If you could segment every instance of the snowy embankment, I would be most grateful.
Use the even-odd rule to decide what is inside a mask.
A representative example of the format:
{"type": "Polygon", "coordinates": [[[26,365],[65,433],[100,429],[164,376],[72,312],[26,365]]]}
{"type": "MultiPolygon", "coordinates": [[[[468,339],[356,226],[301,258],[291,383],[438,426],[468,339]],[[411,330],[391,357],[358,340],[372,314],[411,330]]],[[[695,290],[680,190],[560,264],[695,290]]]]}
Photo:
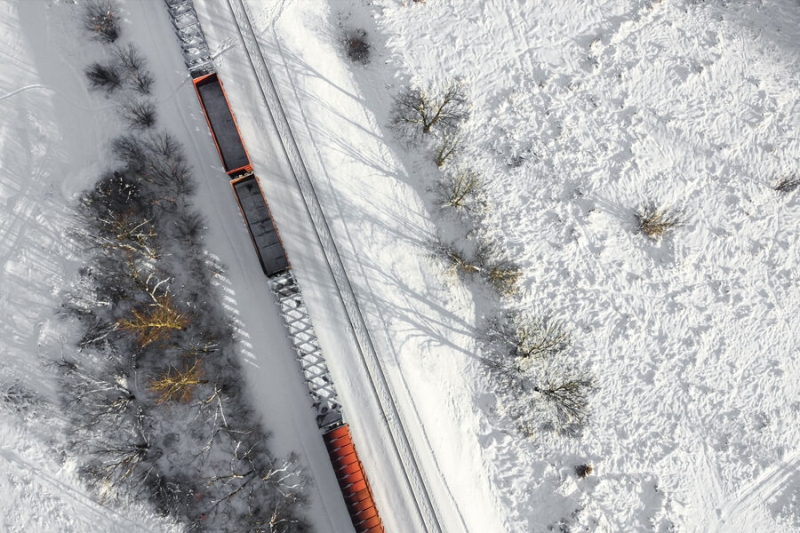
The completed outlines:
{"type": "Polygon", "coordinates": [[[175,531],[167,522],[156,518],[153,513],[135,504],[124,510],[112,510],[96,502],[82,486],[76,475],[77,465],[66,456],[63,438],[64,419],[55,406],[55,383],[45,362],[59,358],[72,336],[53,314],[60,304],[60,290],[71,282],[79,264],[66,232],[74,225],[70,206],[73,196],[92,181],[98,164],[98,146],[109,133],[108,124],[96,119],[104,114],[103,102],[87,94],[82,66],[90,56],[70,44],[81,41],[75,24],[56,3],[0,1],[0,227],[0,475],[0,531],[73,532],[144,531],[175,531]]]}
{"type": "MultiPolygon", "coordinates": [[[[1,197],[3,264],[0,305],[4,335],[0,365],[2,448],[3,531],[170,531],[178,529],[133,502],[123,511],[97,502],[95,495],[81,487],[62,434],[65,417],[58,412],[53,367],[45,365],[74,351],[75,333],[55,316],[63,290],[74,282],[83,257],[69,236],[76,223],[71,210],[77,195],[88,187],[112,164],[106,157],[108,141],[121,132],[117,106],[102,94],[88,92],[84,69],[93,60],[109,59],[99,43],[88,43],[81,30],[80,5],[55,0],[50,2],[2,2],[3,28],[0,103],[3,107],[1,197]]],[[[307,516],[319,531],[346,531],[352,527],[310,408],[310,402],[274,301],[256,259],[194,93],[162,2],[123,2],[121,11],[123,40],[139,44],[156,79],[153,95],[157,103],[159,124],[171,130],[184,145],[199,184],[198,201],[210,224],[206,245],[213,263],[224,264],[216,278],[235,327],[253,399],[273,434],[270,444],[281,456],[299,450],[302,464],[313,479],[307,516]]]]}
{"type": "MultiPolygon", "coordinates": [[[[778,181],[799,174],[800,133],[798,32],[800,15],[794,2],[609,1],[604,3],[487,1],[471,6],[447,0],[418,3],[384,0],[372,3],[343,1],[249,3],[306,159],[368,317],[407,422],[425,458],[429,478],[455,529],[527,531],[558,527],[598,531],[694,530],[790,531],[800,522],[796,506],[798,417],[797,353],[800,337],[791,320],[798,310],[797,194],[774,191],[778,181]],[[464,226],[439,210],[435,189],[441,178],[429,148],[399,145],[388,128],[393,95],[408,84],[439,86],[462,78],[474,108],[458,160],[481,173],[490,210],[478,224],[479,234],[506,251],[524,271],[519,293],[496,301],[476,282],[448,282],[428,257],[437,233],[454,236],[464,226]],[[573,331],[575,363],[595,375],[591,419],[581,439],[565,439],[543,431],[524,438],[501,416],[477,356],[479,329],[501,309],[522,309],[564,320],[573,331]],[[675,211],[681,223],[658,242],[637,232],[636,210],[649,203],[675,211]],[[348,64],[340,43],[345,30],[366,29],[373,57],[367,66],[348,64]],[[585,462],[595,467],[592,476],[578,480],[574,467],[585,462]]],[[[348,354],[327,350],[344,404],[358,404],[358,382],[347,380],[348,354]]]]}

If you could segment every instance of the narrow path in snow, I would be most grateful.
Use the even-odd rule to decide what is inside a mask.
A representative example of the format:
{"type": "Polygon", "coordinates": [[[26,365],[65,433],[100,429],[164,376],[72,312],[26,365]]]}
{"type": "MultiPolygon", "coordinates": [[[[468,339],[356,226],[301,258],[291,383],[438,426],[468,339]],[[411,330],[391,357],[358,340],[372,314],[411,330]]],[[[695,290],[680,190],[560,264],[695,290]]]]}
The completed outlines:
{"type": "MultiPolygon", "coordinates": [[[[16,450],[5,447],[0,447],[0,458],[19,470],[31,474],[36,483],[43,487],[48,486],[56,492],[62,500],[66,499],[71,501],[91,514],[90,516],[82,516],[78,515],[73,518],[84,523],[85,527],[90,520],[93,515],[96,520],[111,522],[117,527],[117,531],[139,531],[147,533],[154,531],[141,524],[137,523],[110,507],[96,501],[81,491],[77,490],[48,472],[45,467],[39,466],[21,456],[16,450]]],[[[12,472],[9,467],[0,467],[0,471],[12,472]]]]}
{"type": "Polygon", "coordinates": [[[418,463],[416,451],[404,428],[400,413],[377,354],[336,245],[290,127],[264,58],[260,49],[248,14],[242,0],[227,0],[250,63],[256,75],[263,98],[272,116],[294,175],[295,180],[300,190],[320,244],[324,251],[327,264],[335,281],[338,293],[346,310],[349,323],[356,337],[360,356],[370,378],[370,386],[380,405],[392,439],[391,444],[404,469],[403,474],[414,496],[416,509],[428,533],[439,533],[443,531],[439,513],[418,463]]]}

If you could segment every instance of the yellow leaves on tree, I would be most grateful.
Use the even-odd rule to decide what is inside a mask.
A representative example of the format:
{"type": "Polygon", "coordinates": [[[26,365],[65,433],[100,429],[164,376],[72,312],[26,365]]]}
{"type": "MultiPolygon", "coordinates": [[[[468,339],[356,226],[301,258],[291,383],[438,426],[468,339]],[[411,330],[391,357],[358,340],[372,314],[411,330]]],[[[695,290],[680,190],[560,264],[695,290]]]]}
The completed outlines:
{"type": "Polygon", "coordinates": [[[158,395],[156,403],[161,404],[171,401],[179,401],[185,403],[191,401],[194,390],[197,385],[208,383],[203,379],[204,374],[199,361],[195,360],[191,367],[185,367],[182,371],[175,368],[170,368],[159,378],[151,381],[149,389],[158,395]]]}
{"type": "Polygon", "coordinates": [[[183,330],[189,323],[189,317],[177,311],[173,304],[171,298],[168,294],[154,299],[155,303],[140,311],[132,310],[131,318],[119,320],[118,325],[122,330],[135,335],[140,346],[144,347],[154,342],[168,339],[175,330],[183,330]]]}

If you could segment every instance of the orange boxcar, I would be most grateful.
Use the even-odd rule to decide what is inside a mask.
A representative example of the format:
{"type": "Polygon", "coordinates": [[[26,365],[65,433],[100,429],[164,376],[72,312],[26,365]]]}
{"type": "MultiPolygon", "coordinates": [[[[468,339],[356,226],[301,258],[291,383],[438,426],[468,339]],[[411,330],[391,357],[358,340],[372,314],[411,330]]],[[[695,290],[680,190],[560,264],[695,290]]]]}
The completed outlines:
{"type": "Polygon", "coordinates": [[[333,466],[355,529],[357,533],[384,533],[384,531],[363,466],[359,459],[347,424],[344,424],[322,435],[332,461],[333,466]]]}

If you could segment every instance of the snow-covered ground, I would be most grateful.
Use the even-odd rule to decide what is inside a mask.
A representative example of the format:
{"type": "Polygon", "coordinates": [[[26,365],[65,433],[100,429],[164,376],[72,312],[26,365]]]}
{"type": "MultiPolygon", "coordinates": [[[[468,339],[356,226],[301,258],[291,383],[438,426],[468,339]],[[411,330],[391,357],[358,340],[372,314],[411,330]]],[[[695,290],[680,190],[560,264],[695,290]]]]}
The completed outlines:
{"type": "MultiPolygon", "coordinates": [[[[779,179],[800,173],[800,7],[795,0],[528,1],[388,0],[247,0],[259,37],[349,272],[447,531],[793,531],[800,527],[798,355],[798,194],[772,191],[779,179]],[[462,78],[474,108],[460,159],[483,174],[491,208],[480,229],[507,250],[524,270],[521,292],[511,300],[495,301],[476,283],[449,282],[428,255],[437,233],[454,234],[463,226],[438,208],[434,189],[441,175],[427,150],[398,144],[387,126],[394,93],[407,83],[441,84],[462,78]],[[497,415],[475,338],[485,319],[502,306],[550,314],[568,321],[576,342],[575,357],[595,378],[591,420],[580,440],[543,433],[524,439],[497,415]],[[681,225],[657,244],[636,233],[635,210],[648,201],[679,210],[681,225]],[[342,33],[363,27],[372,45],[371,63],[351,65],[341,47],[342,33]],[[577,480],[574,466],[592,463],[593,475],[577,480]]],[[[52,400],[49,372],[41,363],[68,347],[53,315],[59,288],[70,281],[78,260],[65,237],[69,201],[103,169],[103,142],[117,131],[103,97],[86,91],[82,68],[99,50],[82,39],[71,2],[3,0],[0,4],[0,258],[0,384],[20,383],[52,400]]],[[[154,71],[161,120],[183,141],[200,181],[200,200],[211,223],[208,250],[228,266],[221,287],[238,322],[243,359],[278,454],[299,449],[315,481],[311,512],[319,531],[347,531],[350,527],[305,395],[269,294],[216,157],[160,0],[124,1],[127,37],[138,40],[154,71]]],[[[229,97],[295,268],[389,532],[412,531],[396,463],[384,448],[385,427],[371,398],[311,229],[224,1],[196,0],[229,97]]],[[[111,531],[170,530],[145,510],[103,508],[81,489],[70,461],[61,462],[59,443],[36,420],[59,418],[44,405],[47,417],[0,408],[0,495],[0,529],[11,531],[111,531]]]]}
{"type": "Polygon", "coordinates": [[[101,119],[106,114],[102,100],[87,94],[80,64],[90,57],[77,46],[64,46],[74,38],[82,42],[73,22],[50,3],[4,1],[0,3],[0,195],[0,398],[0,502],[0,530],[11,532],[177,531],[167,523],[154,517],[153,513],[134,504],[125,509],[109,509],[87,494],[76,477],[76,466],[64,452],[62,415],[53,406],[55,391],[51,373],[42,363],[59,357],[62,350],[72,348],[65,339],[70,337],[53,315],[58,307],[60,289],[70,282],[79,263],[65,233],[72,225],[69,199],[92,179],[98,164],[98,147],[109,131],[101,119]],[[29,401],[13,403],[6,400],[8,394],[28,396],[29,401]]]}
{"type": "MultiPolygon", "coordinates": [[[[520,2],[392,1],[260,2],[248,2],[311,171],[405,411],[406,418],[434,468],[429,477],[444,480],[437,494],[469,530],[525,531],[559,527],[590,530],[787,531],[796,528],[798,407],[795,357],[800,340],[791,318],[797,311],[797,198],[771,189],[780,179],[798,173],[798,9],[795,1],[697,2],[686,1],[520,2]],[[440,175],[427,154],[398,144],[387,127],[393,94],[408,82],[441,84],[463,78],[474,106],[462,159],[484,175],[492,210],[482,223],[484,231],[512,255],[525,271],[520,295],[502,305],[563,317],[575,332],[575,357],[596,377],[592,420],[581,440],[560,439],[546,433],[523,440],[495,414],[482,366],[477,362],[476,330],[495,304],[478,292],[445,283],[428,258],[427,246],[440,228],[452,233],[454,222],[437,210],[432,191],[440,175]],[[680,212],[681,225],[660,243],[651,242],[636,231],[635,210],[650,201],[680,212]],[[349,65],[339,44],[343,32],[365,28],[373,47],[369,66],[349,65]],[[577,480],[574,466],[592,463],[595,475],[577,480]]],[[[328,356],[339,382],[358,389],[340,376],[349,363],[336,352],[328,356]]],[[[357,393],[340,386],[344,402],[357,393]]]]}

